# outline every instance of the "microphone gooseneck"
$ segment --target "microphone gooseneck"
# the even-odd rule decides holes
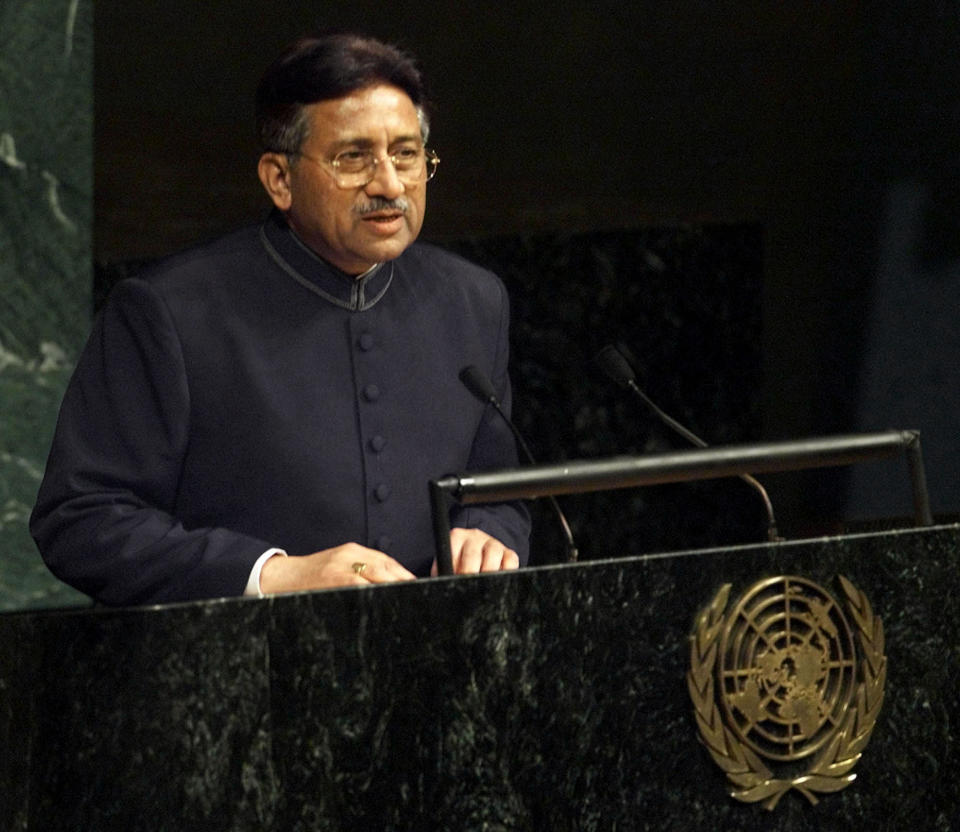
[[[705,441],[660,409],[642,390],[637,383],[635,371],[619,349],[612,344],[604,347],[596,356],[596,363],[615,383],[632,391],[665,424],[695,446],[702,448],[710,447]],[[767,537],[770,542],[778,542],[784,540],[779,535],[772,505],[768,493],[759,481],[749,474],[743,474],[738,477],[756,490],[763,501],[768,521],[767,530]]]
[[[521,452],[531,465],[537,464],[524,438],[512,420],[506,415],[495,389],[485,374],[473,365],[469,365],[460,370],[459,377],[466,388],[480,401],[493,407],[503,421],[510,429]],[[578,551],[567,519],[553,495],[548,495],[546,499],[556,515],[567,543],[567,561],[572,562],[578,561]]]

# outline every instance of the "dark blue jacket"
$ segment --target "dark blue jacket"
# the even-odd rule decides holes
[[[317,257],[294,236],[277,213],[264,223],[168,260],[148,274],[118,283],[97,322],[66,394],[30,529],[44,558],[55,575],[95,598],[114,605],[241,595],[255,560],[271,546],[298,556],[352,541],[386,551],[418,575],[427,575],[435,556],[426,482],[446,474],[516,465],[515,445],[507,429],[458,382],[459,370],[470,363],[487,373],[509,407],[507,295],[498,277],[433,246],[417,244],[361,280],[344,275]],[[522,505],[501,504],[453,510],[452,525],[482,528],[527,558],[530,519]]]

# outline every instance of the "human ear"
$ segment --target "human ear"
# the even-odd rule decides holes
[[[289,210],[292,200],[290,186],[290,169],[288,157],[284,153],[266,152],[260,158],[257,169],[259,178],[268,195],[276,207],[281,211]]]

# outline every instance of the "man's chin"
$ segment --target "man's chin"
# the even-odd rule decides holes
[[[395,259],[414,242],[415,237],[405,232],[387,238],[374,241],[364,247],[363,254],[371,263]]]

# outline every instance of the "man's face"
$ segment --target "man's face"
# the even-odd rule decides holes
[[[354,92],[343,98],[308,104],[309,133],[301,148],[302,156],[291,158],[288,171],[289,199],[274,200],[296,233],[323,258],[348,274],[360,274],[379,262],[396,258],[417,238],[423,222],[426,194],[426,178],[412,184],[401,180],[386,157],[413,143],[420,146],[420,128],[416,108],[405,92],[391,85],[381,84]],[[370,150],[378,160],[373,179],[362,187],[340,188],[327,161],[346,150]]]

